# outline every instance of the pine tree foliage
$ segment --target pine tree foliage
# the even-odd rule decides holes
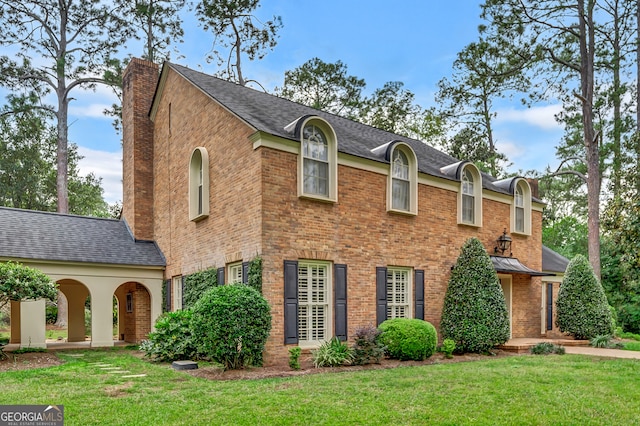
[[[461,352],[485,352],[497,345],[504,343],[509,339],[510,331],[508,312],[504,296],[496,273],[489,256],[480,241],[476,238],[470,238],[464,245],[452,271],[445,297],[442,317],[440,326],[443,339],[449,338],[455,341],[457,350]]]
[[[613,325],[610,311],[604,291],[587,258],[582,255],[576,255],[568,265],[564,279],[561,285],[556,303],[556,324],[561,331],[573,336],[577,339],[590,339],[599,335],[611,335],[613,331]]]

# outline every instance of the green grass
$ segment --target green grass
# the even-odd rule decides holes
[[[623,349],[625,350],[636,351],[640,351],[640,342],[625,342],[624,345]]]
[[[193,377],[186,373],[172,370],[168,364],[151,364],[132,356],[128,350],[93,350],[59,353],[66,363],[52,368],[0,373],[0,404],[64,404],[66,425],[203,425],[216,424],[263,425],[349,424],[366,425],[440,424],[455,425],[567,425],[636,424],[640,402],[640,386],[636,385],[640,372],[640,361],[600,359],[574,355],[523,356],[382,370],[352,371],[249,381],[212,381]],[[133,374],[148,374],[139,378],[124,378],[117,374],[111,374],[90,363],[102,362],[121,367]],[[74,353],[85,354],[78,358],[68,355]]]

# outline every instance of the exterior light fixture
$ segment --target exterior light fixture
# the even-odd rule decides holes
[[[494,253],[504,256],[505,252],[508,252],[510,257],[512,255],[511,250],[512,239],[507,233],[506,228],[504,228],[503,234],[499,236],[496,241],[497,245],[494,249]]]

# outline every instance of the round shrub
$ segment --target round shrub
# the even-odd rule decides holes
[[[556,303],[556,324],[562,332],[568,333],[578,339],[590,339],[599,335],[612,335],[614,330],[610,309],[603,289],[593,270],[591,265],[585,256],[577,255],[569,264],[559,291]]]
[[[140,350],[144,352],[147,357],[154,361],[169,362],[179,360],[191,360],[197,358],[197,351],[193,339],[190,324],[192,313],[189,309],[175,312],[168,312],[161,315],[157,320],[155,324],[155,331],[149,334],[148,340],[143,341],[140,346]]]
[[[270,332],[271,326],[270,308],[265,298],[255,289],[243,284],[233,284],[213,288],[207,291],[194,305],[191,327],[194,331],[196,344],[199,352],[222,364],[225,369],[238,369],[248,366],[261,366],[263,361],[263,353],[265,344]]]
[[[384,321],[379,327],[382,333],[379,338],[381,343],[385,345],[387,352],[391,358],[403,360],[423,360],[431,356],[435,351],[437,343],[437,333],[435,327],[428,322],[418,319],[397,318]]]
[[[495,346],[504,343],[509,339],[510,331],[508,312],[504,296],[497,275],[490,258],[481,242],[476,238],[470,238],[464,245],[451,273],[445,297],[440,326],[442,337],[454,340],[456,347],[456,352],[486,352]]]

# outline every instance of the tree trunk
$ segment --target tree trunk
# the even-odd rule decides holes
[[[595,44],[595,33],[593,17],[594,0],[589,0],[585,11],[585,0],[578,0],[578,7],[580,34],[580,50],[581,62],[580,71],[583,130],[587,167],[588,217],[587,221],[588,229],[588,249],[589,259],[597,277],[601,278],[600,251],[600,240],[599,236],[600,224],[599,212],[600,208],[600,153],[598,139],[595,134],[593,123],[594,60]]]
[[[62,292],[58,290],[57,303],[57,319],[55,325],[62,328],[66,328],[68,324],[68,302],[66,298]]]

